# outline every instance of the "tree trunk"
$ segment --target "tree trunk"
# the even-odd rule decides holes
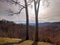
[[[39,10],[40,0],[36,3],[36,1],[34,0],[35,12],[35,20],[36,24],[35,35],[35,41],[38,41],[38,14]],[[36,7],[37,5],[38,3],[38,7]]]
[[[28,30],[29,28],[29,20],[28,11],[27,0],[23,0],[25,1],[25,5],[26,15],[26,40],[30,39],[29,38]]]

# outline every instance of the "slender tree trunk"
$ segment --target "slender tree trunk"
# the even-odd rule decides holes
[[[28,11],[27,0],[23,0],[25,1],[25,5],[26,15],[26,40],[30,39],[29,38],[28,30],[29,28],[29,20]]]
[[[35,37],[35,41],[38,41],[38,15],[35,15],[36,20],[35,18],[36,22],[36,26]]]
[[[38,17],[36,9],[36,5],[35,0],[34,0],[35,12],[35,21],[36,25],[35,34],[35,41],[38,41]]]
[[[35,20],[36,24],[35,35],[35,41],[38,41],[38,14],[39,10],[40,0],[39,0],[37,4],[36,5],[36,1],[34,0],[35,12]],[[38,3],[38,7],[36,7],[37,5]]]

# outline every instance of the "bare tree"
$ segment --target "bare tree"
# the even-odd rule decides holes
[[[34,6],[35,11],[35,15],[36,25],[35,36],[35,41],[38,41],[38,15],[40,3],[40,0],[34,0],[34,4],[35,8]]]
[[[30,39],[29,38],[28,33],[29,21],[29,17],[28,10],[28,6],[31,5],[31,2],[35,1],[34,2],[35,15],[36,24],[35,37],[35,41],[38,41],[38,15],[40,3],[40,0],[30,0],[32,1],[29,0],[30,3],[29,4],[28,4],[27,0],[24,0],[25,4],[26,5],[19,4],[21,3],[17,0],[0,0],[0,1],[4,2],[4,1],[11,4],[14,4],[15,6],[18,5],[19,9],[17,12],[13,12],[10,8],[9,10],[10,14],[9,15],[13,16],[15,13],[17,15],[21,13],[21,12],[25,7],[26,15],[26,40]]]
[[[28,11],[27,0],[23,0],[25,1],[25,5],[26,15],[26,40],[30,39],[29,38],[28,30],[29,26],[29,18]]]
[[[42,0],[34,0],[34,4],[35,14],[35,21],[36,25],[35,34],[35,41],[38,41],[38,17],[40,5],[40,1],[42,1]],[[48,8],[49,4],[48,0],[47,0],[43,0],[43,3],[44,5],[45,1],[48,3],[47,6]]]
[[[28,6],[32,4],[31,3],[34,1],[32,0],[27,2],[27,0],[24,0],[25,6],[21,4],[19,4],[21,3],[17,1],[19,0],[0,0],[0,1],[4,2],[4,1],[11,4],[14,4],[15,6],[18,5],[19,9],[17,12],[13,12],[10,8],[8,11],[10,14],[8,15],[12,15],[11,16],[20,14],[23,9],[25,8],[26,16],[26,40],[30,39],[29,38],[28,30],[29,26],[29,17],[28,10]]]
[[[38,17],[40,5],[40,1],[42,0],[34,0],[34,4],[35,16],[35,25],[36,23],[35,28],[36,26],[35,31],[35,40],[32,45],[38,45]],[[45,1],[47,0],[44,0],[43,4]],[[48,3],[48,0],[47,1]],[[47,6],[48,8],[48,5]]]
[[[30,39],[29,38],[29,30],[28,32],[29,28],[29,17],[28,10],[28,6],[31,5],[32,1],[33,3],[33,0],[29,1],[31,3],[28,4],[27,0],[24,0],[25,4],[26,16],[26,40]]]

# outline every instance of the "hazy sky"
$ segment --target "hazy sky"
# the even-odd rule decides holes
[[[39,19],[39,22],[60,22],[60,0],[49,0],[47,2],[43,2],[43,0],[41,1],[41,4],[40,4],[40,9],[39,9],[39,18],[38,19]],[[5,2],[4,3],[0,2],[0,20],[5,19],[7,20],[13,21],[18,23],[21,23],[22,22],[24,23],[26,20],[25,20],[26,19],[26,16],[25,16],[25,10],[22,10],[21,14],[18,15],[8,16],[11,13],[9,13],[9,9],[10,9],[15,12],[19,9],[18,6],[15,6],[15,5],[9,5],[10,4]],[[35,21],[35,15],[34,15],[34,5],[33,5],[34,3],[32,3],[32,6],[29,6],[28,9],[29,9],[29,20],[30,20],[30,22],[34,22]],[[24,5],[24,3],[23,0],[21,0],[21,4],[23,4]],[[49,3],[49,6],[48,6]],[[42,2],[43,2],[43,3]],[[48,6],[48,7],[47,6]]]

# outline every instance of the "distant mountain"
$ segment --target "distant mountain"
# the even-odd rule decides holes
[[[39,28],[40,27],[52,25],[50,26],[56,26],[60,25],[60,22],[51,22],[53,23],[49,22],[44,22],[46,23],[38,23]],[[35,26],[35,23],[31,23],[28,25]]]

